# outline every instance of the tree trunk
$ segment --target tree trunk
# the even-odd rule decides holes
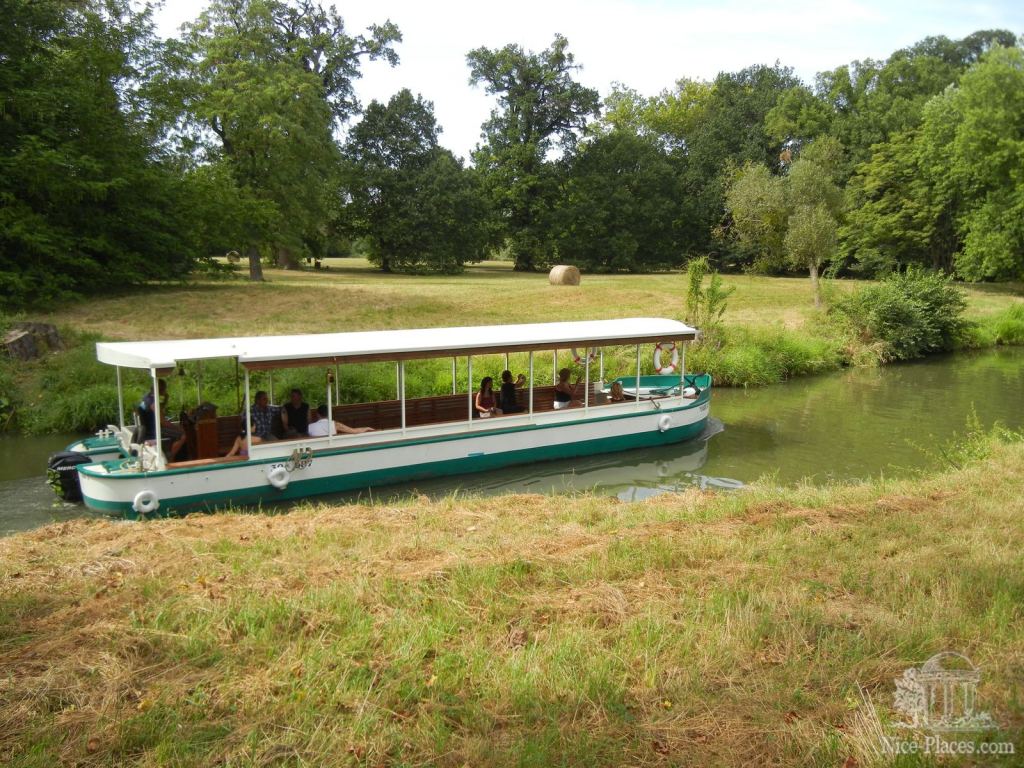
[[[534,272],[536,267],[535,260],[535,256],[532,238],[528,238],[522,235],[512,237],[511,244],[511,248],[514,264],[513,271],[522,272]]]
[[[294,269],[298,268],[298,262],[295,258],[290,249],[282,246],[277,248],[277,267],[284,269]]]
[[[822,301],[817,264],[813,263],[809,265],[810,276],[813,288],[815,308],[820,309],[822,306]]]
[[[255,245],[250,245],[247,251],[247,255],[249,263],[249,277],[250,281],[259,282],[264,280],[259,250]]]

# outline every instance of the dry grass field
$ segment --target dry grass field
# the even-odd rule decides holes
[[[681,274],[629,275],[586,275],[581,286],[549,286],[546,275],[515,273],[508,262],[489,262],[469,267],[462,276],[385,275],[360,259],[327,259],[328,270],[287,271],[267,268],[265,284],[253,284],[243,280],[211,281],[164,289],[133,302],[120,296],[80,303],[49,315],[54,321],[113,339],[175,338],[232,335],[260,335],[378,329],[609,318],[632,316],[682,316],[685,279]],[[796,329],[818,323],[808,279],[726,275],[724,284],[734,288],[726,318],[731,325]],[[983,316],[1024,300],[1021,285],[967,287],[970,315]],[[859,283],[846,280],[833,282],[831,290],[848,291]]]
[[[590,496],[554,498],[532,496],[341,507],[310,505],[281,516],[226,514],[132,524],[92,520],[71,522],[0,540],[0,763],[13,768],[52,766],[554,766],[888,766],[865,719],[857,684],[863,686],[883,713],[891,713],[895,677],[941,650],[963,651],[983,670],[978,702],[1004,729],[987,738],[1013,741],[1019,755],[1024,671],[1024,444],[991,444],[963,469],[935,477],[863,486],[670,495],[628,505]],[[992,762],[967,758],[958,765],[1019,765],[1016,756]],[[898,765],[939,765],[921,755]]]

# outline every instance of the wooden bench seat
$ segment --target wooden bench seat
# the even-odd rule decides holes
[[[463,392],[455,394],[410,399],[406,401],[406,426],[412,426],[467,420],[470,411],[469,396]],[[378,401],[380,402],[339,405],[333,408],[334,419],[352,427],[371,427],[377,430],[401,428],[400,400]],[[544,412],[553,410],[555,386],[534,387],[533,404],[534,413]],[[520,413],[527,413],[529,409],[529,396],[527,390],[518,390],[519,401],[524,410]],[[596,384],[591,384],[591,404],[598,405],[598,392]]]
[[[202,421],[195,423],[194,461],[176,463],[175,466],[197,466],[215,461],[230,451],[245,421],[243,415],[235,414]],[[406,426],[419,426],[437,423],[465,421],[469,413],[469,399],[466,393],[409,399],[406,403]],[[400,400],[383,401],[338,405],[333,408],[334,419],[353,427],[369,426],[376,430],[397,429],[401,427]],[[554,386],[535,386],[533,396],[534,412],[540,413],[553,410]],[[520,389],[517,394],[524,413],[528,412],[529,398],[527,389]],[[591,405],[597,405],[603,401],[596,384],[591,383]]]
[[[247,457],[241,456],[234,456],[232,457],[215,457],[200,459],[168,463],[168,468],[172,469],[198,467],[229,462],[242,461]]]

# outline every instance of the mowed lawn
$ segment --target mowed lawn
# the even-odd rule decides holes
[[[680,318],[684,315],[685,276],[679,273],[646,275],[585,275],[580,287],[550,286],[546,274],[515,273],[508,262],[487,262],[467,268],[465,274],[454,276],[385,275],[359,259],[328,259],[328,270],[265,270],[267,281],[259,285],[235,279],[164,288],[146,295],[113,297],[74,304],[46,316],[56,322],[111,339],[141,339],[322,332],[647,316]],[[725,285],[736,288],[729,300],[725,321],[733,325],[799,328],[821,322],[821,314],[814,310],[809,279],[725,275]],[[1020,284],[967,288],[970,315],[979,316],[995,312],[1023,298]],[[844,280],[832,282],[830,290],[849,291],[858,283]]]
[[[838,488],[763,489],[717,495],[696,490],[628,504],[591,496],[424,500],[377,506],[307,506],[279,516],[222,514],[143,523],[79,520],[0,540],[0,764],[14,768],[77,766],[749,766],[863,767],[888,764],[858,686],[863,686],[884,722],[893,719],[894,680],[940,651],[961,651],[981,669],[977,705],[1002,728],[984,738],[1013,742],[1018,756],[963,761],[960,765],[1019,766],[1024,670],[1024,444],[993,445],[985,460],[934,478]],[[938,765],[920,756],[899,765]]]

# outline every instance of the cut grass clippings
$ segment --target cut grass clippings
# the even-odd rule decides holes
[[[1024,444],[993,444],[965,468],[933,477],[859,485],[717,494],[695,490],[629,504],[595,496],[471,498],[368,506],[305,506],[281,516],[222,514],[143,523],[80,519],[0,540],[0,763],[15,768],[60,765],[499,765],[868,766],[875,758],[856,689],[862,684],[882,711],[891,711],[894,678],[942,650],[962,651],[983,671],[977,700],[1021,751],[1024,716],[1019,687],[1024,675]],[[932,765],[919,757],[902,765]]]

